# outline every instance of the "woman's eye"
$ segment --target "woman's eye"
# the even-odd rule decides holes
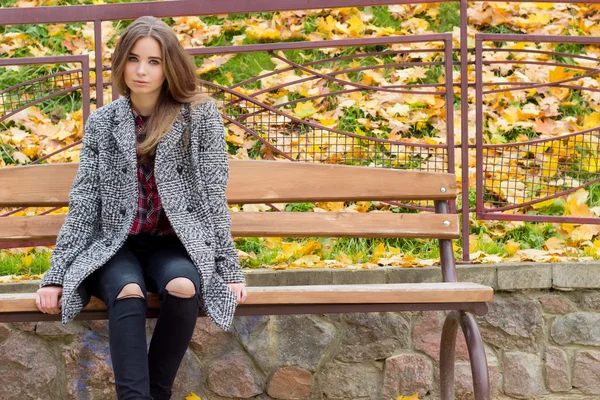
[[[138,60],[134,57],[132,56],[128,58],[128,61],[136,61]]]
[[[156,60],[151,60],[151,63],[154,63],[154,65],[158,65],[160,63]]]

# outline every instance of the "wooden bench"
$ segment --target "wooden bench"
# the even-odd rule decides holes
[[[489,399],[489,381],[485,351],[473,313],[481,316],[487,312],[486,302],[493,301],[493,289],[479,284],[457,281],[451,240],[460,237],[459,217],[448,213],[448,202],[457,198],[456,179],[454,175],[388,169],[290,162],[231,160],[230,165],[230,181],[227,191],[229,204],[341,201],[434,200],[436,213],[352,213],[248,212],[232,213],[232,233],[234,237],[349,237],[376,238],[437,238],[439,242],[443,282],[433,283],[289,286],[285,287],[249,287],[247,301],[238,307],[236,315],[255,315],[406,311],[411,310],[450,310],[442,331],[440,357],[441,399],[454,399],[454,356],[457,331],[460,324],[465,335],[471,361],[475,399]],[[76,173],[77,164],[54,164],[0,169],[0,207],[31,206],[67,206],[70,187]],[[54,240],[64,220],[63,215],[0,217],[0,248],[38,244]],[[29,321],[60,320],[57,315],[42,314],[37,310],[33,293],[0,295],[0,321]],[[105,306],[99,299],[93,299],[76,319],[107,319]],[[156,316],[159,301],[154,293],[149,298],[149,317]]]

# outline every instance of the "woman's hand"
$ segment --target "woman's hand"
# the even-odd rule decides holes
[[[62,295],[63,287],[55,285],[50,285],[41,288],[37,290],[36,295],[36,305],[41,312],[46,313],[52,314],[56,314],[60,313],[62,305]]]
[[[237,298],[237,304],[239,304],[244,303],[247,297],[247,292],[246,287],[244,283],[227,283],[227,286],[236,294]]]

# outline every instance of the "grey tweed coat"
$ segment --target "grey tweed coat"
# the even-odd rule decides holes
[[[225,194],[229,176],[229,171],[223,123],[215,103],[211,101],[182,108],[169,131],[156,148],[155,169],[156,183],[166,215],[197,269],[202,281],[202,306],[207,315],[221,328],[226,330],[230,328],[236,306],[236,296],[225,283],[245,282],[230,232],[230,217]],[[63,285],[62,323],[66,324],[74,318],[89,301],[90,297],[81,284],[84,279],[108,261],[125,242],[135,217],[138,195],[136,171],[135,127],[129,96],[124,96],[94,111],[86,123],[78,171],[69,195],[69,211],[57,238],[56,245],[51,257],[51,265],[39,287],[54,284]]]

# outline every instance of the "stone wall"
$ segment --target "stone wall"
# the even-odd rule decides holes
[[[445,312],[405,312],[401,313],[346,314],[256,317],[237,317],[232,332],[219,331],[205,317],[198,320],[195,333],[178,375],[173,399],[180,400],[193,391],[203,399],[241,398],[273,399],[390,399],[419,392],[421,399],[439,399],[439,340]],[[539,264],[458,266],[459,279],[491,285],[497,291],[487,316],[477,317],[486,348],[494,399],[600,399],[600,265],[595,263]],[[114,399],[114,392],[105,321],[73,322],[64,327],[58,322],[0,324],[0,399]],[[441,281],[440,268],[431,267],[418,269],[383,268],[369,271],[313,270],[279,271],[251,271],[246,274],[250,286],[316,284],[431,282]],[[470,368],[465,344],[461,336],[457,342],[456,399],[471,399]],[[0,291],[36,291],[37,282],[0,285]],[[148,320],[148,334],[150,338],[155,320]]]

